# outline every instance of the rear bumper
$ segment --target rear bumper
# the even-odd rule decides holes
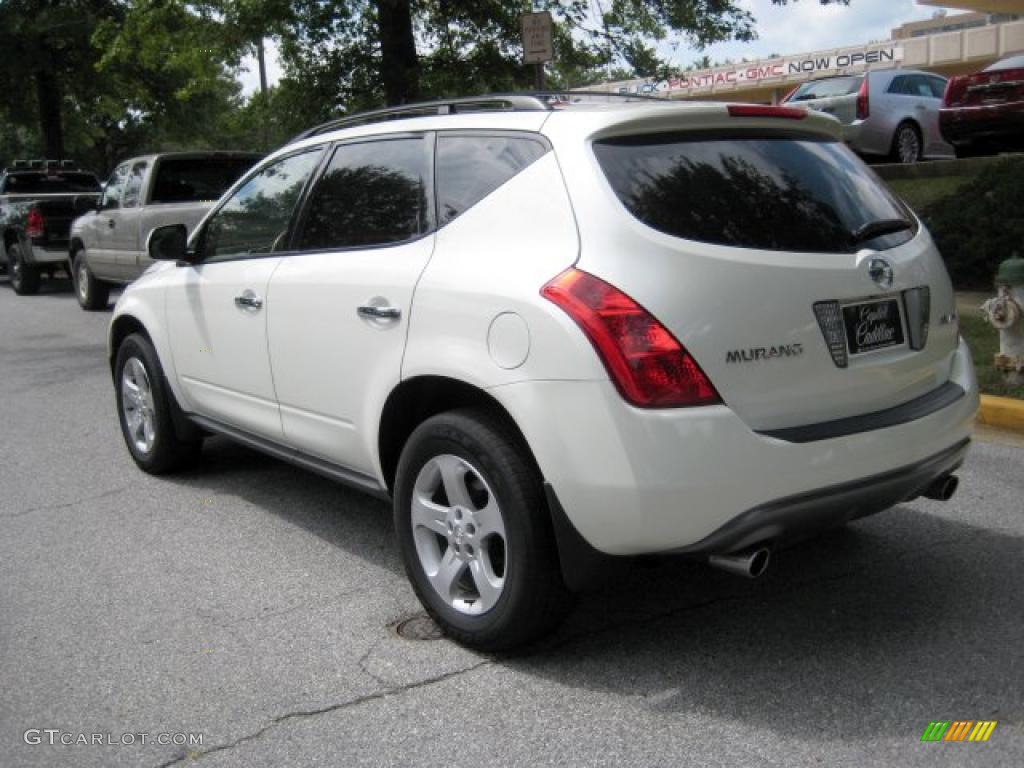
[[[785,542],[800,539],[856,519],[882,511],[898,503],[916,498],[936,479],[954,472],[963,462],[970,440],[966,438],[951,447],[911,465],[878,475],[770,502],[739,515],[699,542],[675,551],[679,554],[699,555],[735,552],[766,541]]]
[[[1024,101],[1003,104],[973,107],[948,108],[940,110],[940,127],[943,137],[947,142],[959,146],[965,146],[977,141],[1011,140],[1020,144],[1024,138]]]
[[[48,244],[45,246],[33,243],[28,260],[32,263],[40,265],[57,264],[62,264],[68,262],[68,248],[66,242],[62,244]]]
[[[808,517],[826,525],[882,509],[916,494],[929,481],[959,464],[979,406],[970,353],[962,342],[952,358],[950,380],[965,393],[942,407],[913,420],[825,439],[797,443],[753,431],[726,405],[689,409],[643,410],[626,406],[610,382],[523,382],[490,389],[517,421],[568,520],[586,543],[602,553],[620,555],[705,550],[708,546],[736,548],[786,518],[796,521],[788,528],[805,528]]]

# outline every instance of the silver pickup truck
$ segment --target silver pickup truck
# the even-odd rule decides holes
[[[190,231],[229,186],[259,159],[262,155],[240,152],[206,151],[157,154],[133,158],[118,165],[109,178],[96,209],[75,220],[72,224],[69,245],[69,266],[79,304],[86,310],[105,309],[108,305],[110,287],[134,281],[152,262],[146,252],[147,237],[153,228],[170,224],[184,224]]]

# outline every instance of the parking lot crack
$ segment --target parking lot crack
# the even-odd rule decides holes
[[[50,511],[69,508],[88,502],[112,497],[120,494],[129,489],[126,486],[90,496],[83,497],[72,501],[58,504],[42,505],[11,513],[5,514],[0,514],[0,519],[11,519],[21,517],[32,513],[44,511]]]
[[[494,663],[493,659],[484,659],[467,667],[403,685],[391,687],[335,704],[319,708],[291,711],[275,717],[259,729],[243,736],[229,743],[194,752],[190,752],[160,764],[157,768],[167,768],[201,760],[210,755],[231,750],[259,739],[272,730],[291,721],[297,721],[342,711],[380,700],[397,696],[462,676]]]

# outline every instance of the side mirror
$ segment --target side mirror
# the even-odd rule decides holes
[[[156,227],[151,231],[147,241],[147,249],[151,259],[162,261],[189,262],[187,247],[187,228],[181,224]]]

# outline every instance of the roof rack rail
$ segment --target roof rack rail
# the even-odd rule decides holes
[[[633,100],[662,101],[666,99],[646,95],[588,91],[538,91],[536,92],[497,93],[420,102],[360,112],[333,119],[304,131],[291,139],[289,144],[334,130],[385,121],[470,112],[509,111],[547,111],[571,104],[599,98],[629,101]]]

